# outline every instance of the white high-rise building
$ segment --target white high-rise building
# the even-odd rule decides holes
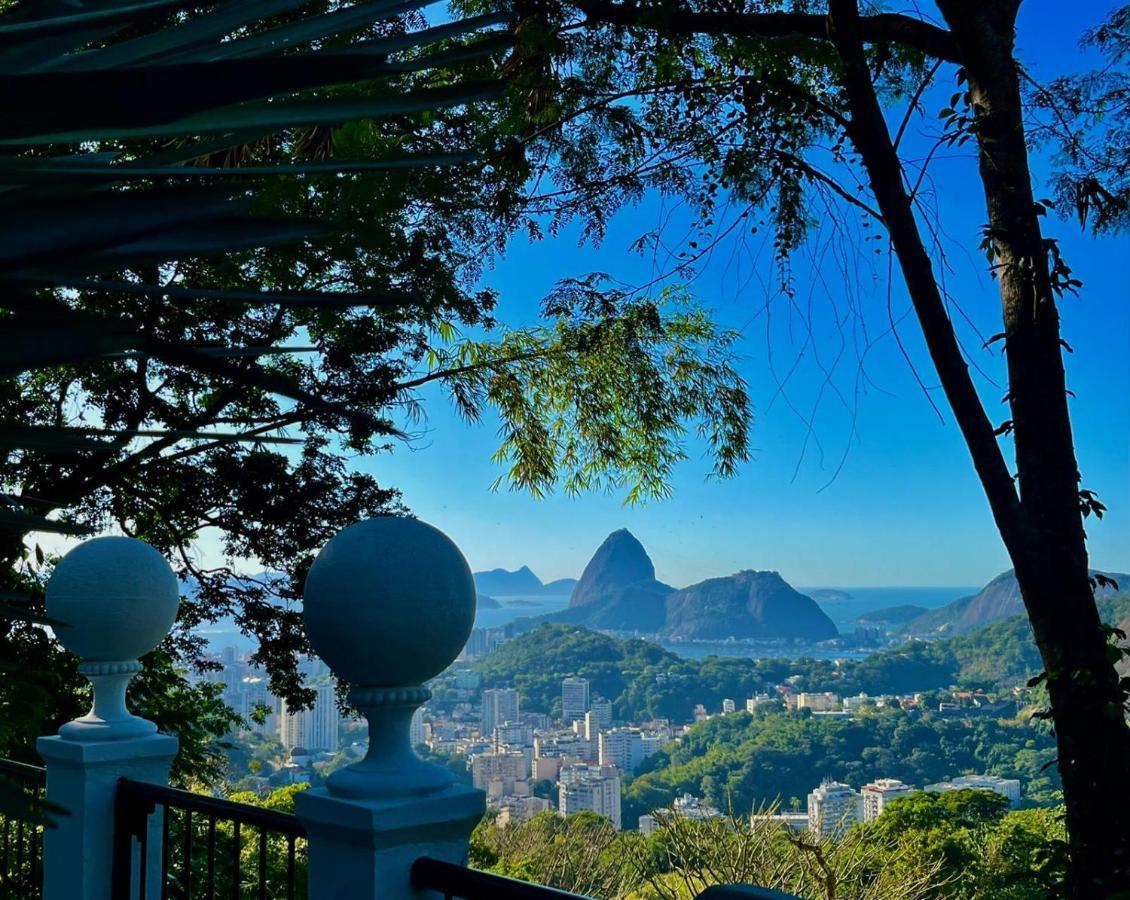
[[[339,747],[339,727],[340,715],[337,705],[335,685],[331,682],[325,682],[314,686],[317,694],[312,708],[291,712],[287,708],[285,700],[281,701],[279,721],[279,734],[281,743],[289,751],[299,748],[309,751],[319,751],[336,752]]]
[[[493,733],[493,741],[495,750],[507,748],[532,748],[534,744],[534,730],[530,725],[511,721],[496,726]]]
[[[598,759],[601,766],[614,765],[623,773],[632,774],[643,761],[643,743],[640,732],[619,729],[599,733]]]
[[[587,810],[609,818],[618,831],[621,827],[621,778],[618,768],[611,766],[570,765],[562,768],[559,778],[558,808],[561,815]]]
[[[517,689],[503,688],[501,689],[489,689],[483,692],[482,699],[481,722],[481,733],[487,737],[493,736],[496,727],[511,722],[519,722],[519,698]]]
[[[568,677],[562,680],[562,720],[567,724],[576,720],[582,720],[589,708],[589,680],[579,677]]]
[[[665,745],[670,742],[671,738],[669,733],[654,731],[645,731],[640,734],[641,742],[641,761],[644,760],[658,752]]]
[[[807,708],[815,712],[828,712],[842,709],[841,699],[835,692],[822,692],[818,693],[802,692],[797,695],[796,707],[800,709]]]
[[[862,799],[859,793],[848,785],[832,781],[826,781],[808,795],[807,804],[809,831],[822,840],[834,836],[843,834],[848,828],[862,819]]]
[[[730,714],[735,712],[736,708],[735,701],[730,698],[724,698],[722,702],[722,714]]]
[[[1009,800],[1011,805],[1015,806],[1020,801],[1021,786],[1019,780],[1003,778],[991,775],[978,775],[974,774],[956,777],[947,782],[938,783],[925,786],[924,790],[931,792],[939,792],[964,789],[969,790],[989,790],[1004,796]]]
[[[880,816],[890,801],[896,797],[908,795],[914,792],[914,788],[897,779],[883,778],[863,786],[860,791],[863,805],[863,821],[872,821]]]
[[[759,693],[747,699],[745,707],[747,712],[752,714],[761,706],[773,703],[777,698],[767,693]]]
[[[417,747],[425,742],[425,734],[423,714],[424,712],[424,707],[417,708],[412,717],[410,725],[410,743],[413,748]]]

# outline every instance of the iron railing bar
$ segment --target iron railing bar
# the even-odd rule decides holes
[[[216,832],[216,816],[209,816],[208,821],[207,854],[207,873],[206,877],[207,885],[207,898],[213,898],[215,890],[215,854]]]
[[[267,900],[267,853],[268,847],[267,830],[261,827],[259,833],[259,891],[258,889],[259,900]]]
[[[183,872],[184,894],[186,900],[191,897],[192,859],[192,809],[184,809],[184,851]]]
[[[241,826],[239,821],[235,821],[233,829],[233,840],[232,863],[233,869],[231,883],[231,892],[232,900],[239,900],[240,894],[240,884]]]
[[[17,780],[30,784],[36,787],[43,787],[46,783],[46,770],[42,767],[7,759],[0,758],[0,772],[12,776]]]
[[[42,887],[43,870],[42,865],[42,848],[43,832],[42,827],[35,827],[33,830],[33,843],[32,847],[33,855],[33,866],[32,870],[33,880],[33,887],[37,893],[41,893]]]
[[[148,835],[148,814],[143,814],[141,819],[140,828],[137,836],[139,845],[138,896],[140,900],[146,900],[147,888],[147,874],[148,870],[147,859],[148,845],[147,841]],[[161,884],[159,893],[160,899],[164,900],[165,886]]]
[[[246,825],[257,827],[266,826],[269,831],[293,834],[297,837],[306,838],[305,827],[292,815],[160,785],[123,779],[119,788],[126,790],[132,797],[159,804],[167,804],[180,809],[214,815],[219,819],[237,820]]]
[[[6,815],[3,821],[3,862],[0,866],[0,875],[3,875],[3,883],[0,883],[0,888],[3,888],[3,893],[0,893],[0,899],[4,900],[8,900],[8,831],[11,827],[11,823]]]
[[[296,854],[296,838],[291,835],[287,837],[288,844],[287,865],[287,900],[294,900],[295,894],[295,876]]]
[[[26,886],[24,882],[24,833],[25,829],[23,820],[17,820],[16,843],[16,857],[15,882],[20,890]]]
[[[162,816],[161,879],[160,883],[162,887],[161,900],[166,900],[169,868],[169,849],[170,813],[168,804],[162,804]]]
[[[483,897],[492,900],[590,900],[584,896],[472,869],[467,867],[427,857],[421,857],[414,862],[410,871],[411,882],[416,889],[431,890],[452,898],[457,897],[466,900],[478,900]]]

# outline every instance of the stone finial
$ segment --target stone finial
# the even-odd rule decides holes
[[[170,630],[179,604],[179,588],[176,576],[162,555],[144,542],[129,537],[103,537],[86,541],[66,554],[56,568],[46,588],[47,614],[63,624],[55,628],[55,635],[66,648],[84,660],[78,670],[89,679],[94,689],[94,705],[88,714],[62,726],[58,733],[69,740],[84,741],[122,740],[156,733],[155,724],[129,713],[125,698],[128,682],[141,667],[137,658],[156,647]]]
[[[443,671],[458,655],[468,639],[475,617],[475,588],[470,568],[456,545],[438,529],[414,519],[381,516],[348,526],[325,545],[310,569],[304,588],[304,617],[311,646],[336,674],[351,683],[350,701],[365,714],[369,724],[369,748],[366,758],[329,776],[327,790],[336,796],[367,799],[388,798],[440,790],[453,782],[448,770],[417,758],[410,745],[409,730],[413,712],[431,696],[422,683]]]

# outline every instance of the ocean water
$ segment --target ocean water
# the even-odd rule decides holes
[[[475,628],[497,628],[524,617],[534,617],[562,610],[568,607],[569,595],[540,595],[530,596],[518,595],[493,598],[502,606],[497,609],[479,609],[475,619]]]

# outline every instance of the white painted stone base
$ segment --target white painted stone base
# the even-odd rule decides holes
[[[426,856],[458,864],[466,863],[470,833],[485,813],[484,792],[457,784],[438,792],[374,800],[348,799],[333,796],[325,789],[313,789],[296,794],[296,813],[308,831],[309,893],[311,900],[419,900],[436,895],[415,890],[410,883],[410,868],[417,857]]]
[[[47,800],[64,808],[68,814],[55,816],[56,827],[44,830],[44,871],[43,900],[109,900],[113,858],[114,804],[117,783],[120,777],[166,785],[169,769],[178,749],[178,741],[174,736],[155,734],[144,737],[119,740],[77,741],[57,736],[39,737],[36,747],[47,768]],[[161,830],[158,816],[153,816],[148,836],[147,897],[160,897]]]

